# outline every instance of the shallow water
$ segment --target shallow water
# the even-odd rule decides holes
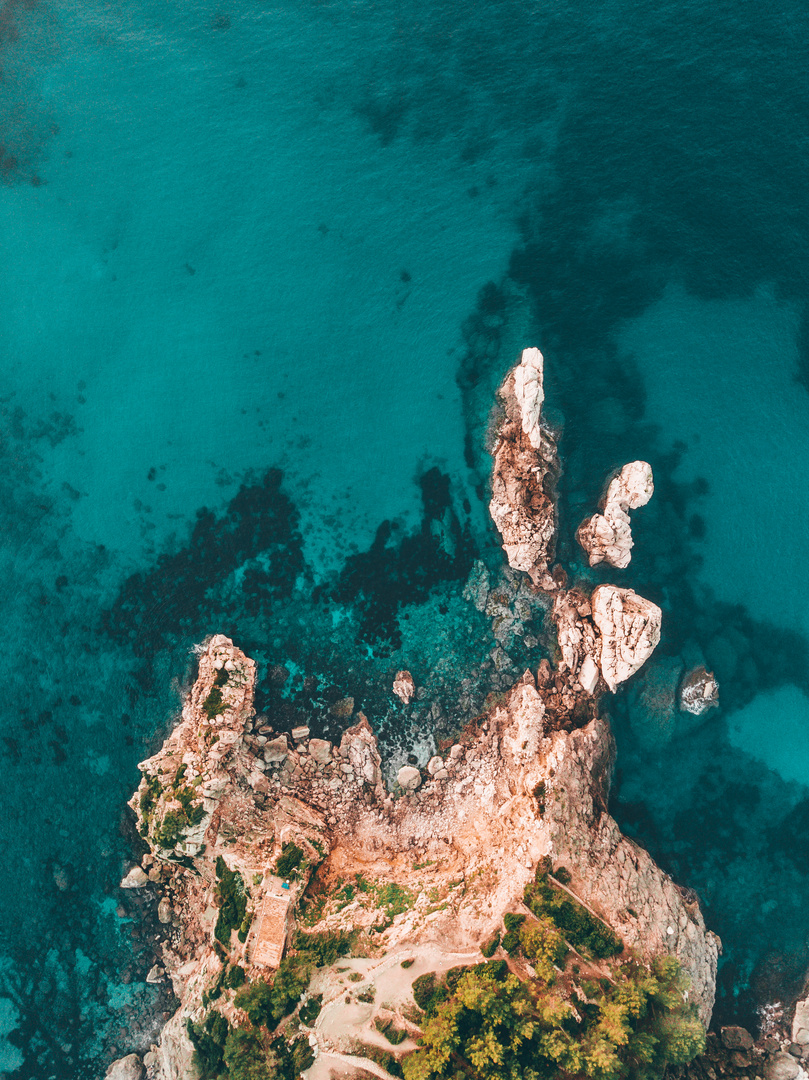
[[[2,1070],[26,1078],[98,1076],[99,1062],[147,1042],[171,1000],[143,982],[155,948],[140,912],[115,889],[133,848],[121,816],[141,759],[162,736],[193,673],[192,645],[210,631],[229,632],[263,664],[259,702],[285,724],[302,715],[329,731],[329,702],[351,692],[383,731],[392,762],[416,747],[422,756],[498,687],[490,622],[460,595],[475,558],[502,565],[486,516],[484,432],[493,389],[524,344],[540,344],[547,357],[549,407],[565,426],[561,555],[573,574],[586,573],[571,538],[611,467],[641,455],[655,467],[657,495],[637,516],[637,548],[625,580],[666,608],[660,663],[709,662],[721,682],[722,708],[694,727],[647,710],[641,684],[612,704],[620,752],[614,812],[679,880],[698,889],[726,947],[718,1015],[750,1020],[756,1005],[781,993],[806,969],[809,773],[802,479],[809,461],[806,330],[806,9],[794,2],[774,13],[728,3],[538,4],[248,4],[60,3],[8,0],[0,10],[1,450],[0,508],[6,674],[0,708],[6,884],[0,900]],[[429,688],[429,701],[406,726],[389,693],[390,672],[404,664]],[[505,640],[515,670],[542,649]],[[265,674],[282,662],[294,676],[283,692]]]

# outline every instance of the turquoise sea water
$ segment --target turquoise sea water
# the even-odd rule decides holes
[[[281,725],[304,717],[326,727],[328,700],[353,693],[399,755],[477,707],[493,683],[490,626],[460,595],[475,556],[501,563],[486,515],[484,431],[493,389],[526,343],[546,353],[549,406],[564,425],[561,555],[573,575],[585,572],[571,538],[610,468],[638,456],[653,463],[658,491],[637,519],[635,559],[621,579],[664,605],[666,631],[648,681],[705,658],[720,680],[723,707],[690,727],[655,706],[641,681],[610,704],[620,748],[612,810],[678,880],[697,889],[725,948],[717,1016],[753,1023],[755,1007],[786,994],[807,970],[809,774],[803,476],[809,466],[809,349],[805,320],[807,250],[806,9],[795,2],[767,10],[727,2],[404,4],[388,3],[55,3],[9,0],[0,6],[0,551],[6,660],[0,710],[4,881],[0,904],[0,1072],[19,1077],[97,1077],[112,1056],[146,1046],[172,1000],[143,981],[156,951],[149,898],[121,897],[116,885],[135,849],[123,809],[142,759],[167,730],[193,666],[192,645],[214,630],[230,633],[264,665],[284,663],[295,677],[284,697],[265,679],[259,699]],[[404,731],[389,695],[390,675],[406,663],[438,704]]]

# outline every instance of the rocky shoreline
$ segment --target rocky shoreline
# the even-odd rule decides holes
[[[167,927],[162,966],[153,976],[170,978],[180,1005],[143,1063],[149,1080],[174,1080],[193,1075],[191,1029],[203,1022],[212,1000],[234,1026],[244,1015],[223,988],[235,968],[249,984],[276,969],[296,923],[318,895],[330,895],[313,927],[320,932],[363,931],[366,953],[383,959],[405,950],[428,952],[439,969],[441,954],[481,959],[505,912],[527,911],[522,898],[543,865],[552,882],[647,965],[662,954],[676,957],[689,979],[688,998],[707,1027],[713,1007],[719,940],[706,928],[695,895],[675,884],[644,851],[623,835],[606,810],[615,746],[598,698],[632,676],[650,656],[660,639],[661,610],[631,590],[602,583],[590,594],[567,585],[566,572],[552,561],[557,528],[555,484],[560,469],[554,432],[543,423],[542,354],[528,348],[502,385],[494,429],[491,513],[512,570],[529,575],[531,592],[546,606],[557,632],[556,663],[545,660],[517,680],[423,770],[406,764],[388,784],[371,722],[346,701],[343,716],[352,720],[338,745],[312,737],[304,725],[285,733],[253,710],[257,665],[222,634],[208,639],[200,656],[198,677],[185,703],[181,721],[156,755],[139,765],[144,777],[130,804],[151,854],[123,880],[126,887],[161,889],[158,917]],[[602,516],[582,525],[579,538],[595,560],[625,566],[632,543],[626,511],[647,502],[652,490],[650,466],[635,461],[610,484]],[[755,1047],[749,1034],[723,1036],[710,1042],[705,1057],[671,1074],[709,1079],[722,1074],[789,1080],[804,1077],[797,1052],[782,1044]],[[379,890],[404,890],[410,902],[381,924],[359,902],[335,905],[336,883],[347,881],[349,871]],[[307,1075],[325,1078],[324,1063],[346,1064],[346,1040],[321,1021],[305,1031],[317,1060]],[[683,684],[681,708],[698,713],[716,702],[716,685],[709,672],[698,671]],[[322,977],[324,1014],[350,995],[342,979]],[[475,570],[467,587],[470,601],[492,605],[484,570]],[[230,885],[239,879],[238,921],[220,931]],[[406,705],[418,694],[410,672],[399,671],[392,690]],[[131,1055],[110,1067],[115,1080],[140,1075],[141,1064]],[[292,850],[300,853],[297,881],[283,883],[279,868]],[[364,1027],[385,1021],[385,1008],[371,1005]],[[404,1004],[396,1016],[407,1027]]]

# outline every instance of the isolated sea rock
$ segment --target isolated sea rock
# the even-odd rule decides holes
[[[489,508],[494,523],[502,537],[503,547],[511,567],[528,573],[535,584],[551,589],[556,588],[547,570],[553,557],[557,525],[555,487],[559,467],[555,437],[542,422],[541,409],[543,400],[541,355],[537,349],[525,349],[519,364],[509,372],[498,393],[505,412],[497,428],[493,452],[492,497]]]
[[[713,673],[708,671],[703,665],[688,672],[684,677],[680,686],[679,699],[679,705],[680,709],[697,716],[701,715],[711,708],[719,706],[719,687]]]
[[[120,883],[120,888],[131,889],[139,889],[144,887],[149,884],[149,879],[147,874],[141,867],[136,865],[125,876]]]
[[[624,466],[618,475],[610,481],[602,503],[602,510],[581,523],[577,532],[577,540],[588,555],[590,567],[605,562],[616,568],[625,568],[630,563],[633,544],[629,511],[645,505],[653,495],[654,487],[651,465],[642,461],[634,461]]]
[[[393,692],[405,705],[409,704],[415,695],[416,689],[415,682],[410,672],[406,670],[402,670],[397,672],[392,686]]]
[[[659,607],[629,589],[623,589],[610,585],[600,585],[594,591],[591,598],[593,621],[600,635],[600,668],[605,681],[612,691],[639,669],[653,652],[660,640],[662,613]]]

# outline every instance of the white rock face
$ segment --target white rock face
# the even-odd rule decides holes
[[[134,866],[127,874],[120,883],[121,888],[133,889],[142,888],[146,886],[149,882],[148,876],[140,866]]]
[[[520,408],[522,428],[532,446],[536,449],[540,448],[541,438],[540,420],[542,405],[544,401],[543,374],[543,356],[538,348],[533,347],[522,350],[520,364],[514,369],[514,393]]]
[[[628,511],[646,505],[652,496],[654,488],[651,466],[644,461],[634,461],[624,466],[620,473],[612,479],[607,489],[601,512],[582,522],[577,532],[579,542],[588,555],[591,567],[603,562],[618,568],[625,568],[630,563],[633,544],[630,520]]]
[[[143,1066],[140,1058],[135,1054],[130,1054],[123,1058],[114,1061],[109,1067],[106,1073],[106,1080],[140,1080],[143,1075]]]
[[[594,591],[591,598],[593,621],[601,636],[600,664],[603,677],[612,691],[639,669],[652,653],[660,640],[662,613],[658,606],[638,595],[633,590],[623,589],[610,585],[600,585]]]
[[[406,706],[412,700],[415,694],[416,688],[414,680],[410,672],[406,670],[397,671],[392,688],[394,693]]]

